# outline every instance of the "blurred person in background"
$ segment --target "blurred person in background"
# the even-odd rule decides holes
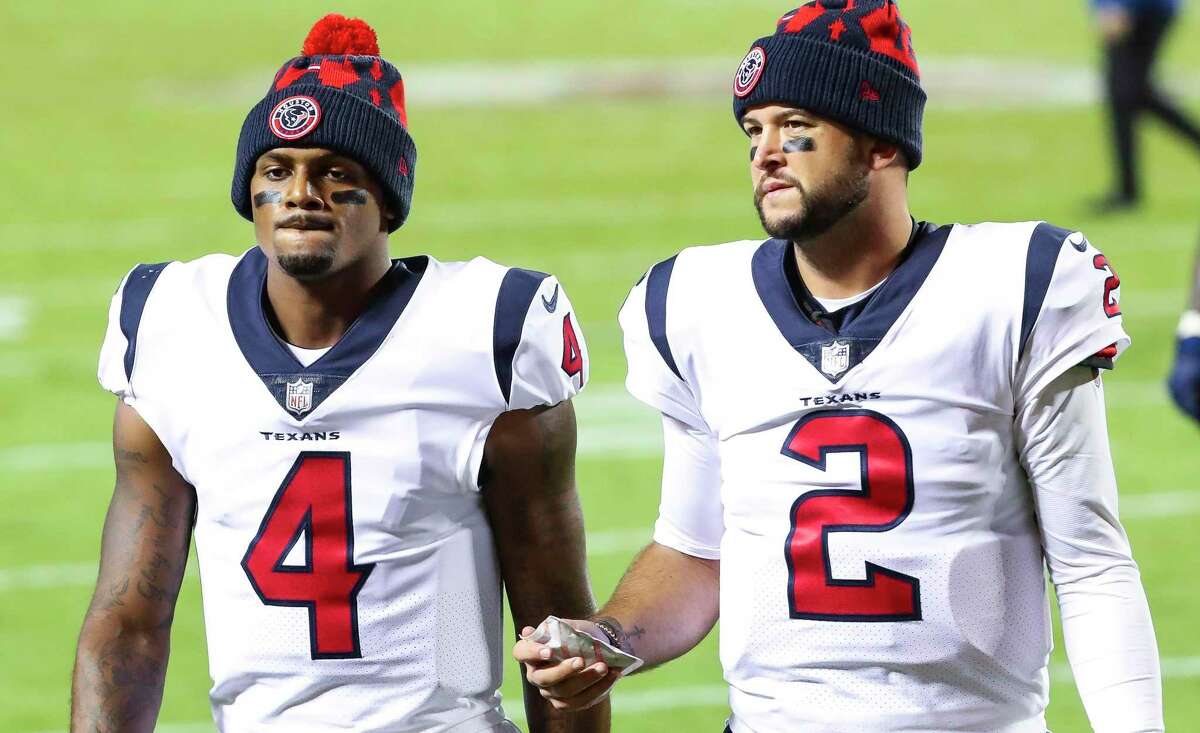
[[[1189,306],[1180,319],[1176,332],[1177,344],[1175,361],[1168,382],[1169,391],[1176,404],[1185,414],[1200,422],[1200,249],[1198,247],[1192,285]]]
[[[821,0],[783,15],[773,35],[756,40],[733,78],[733,108],[748,143],[754,202],[768,238],[689,248],[658,264],[634,287],[620,313],[631,394],[661,412],[664,438],[661,503],[652,541],[635,560],[602,610],[575,627],[643,658],[647,669],[686,654],[720,621],[720,654],[729,691],[731,733],[935,731],[1045,733],[1051,632],[1045,571],[1054,584],[1074,681],[1095,731],[1121,733],[1163,730],[1158,651],[1139,571],[1117,512],[1117,486],[1109,446],[1100,369],[1110,369],[1130,341],[1122,326],[1118,280],[1105,258],[1081,233],[1039,222],[942,225],[913,220],[909,206],[909,173],[922,162],[925,99],[909,29],[892,0]],[[584,707],[602,698],[618,678],[602,664],[550,660],[549,648],[525,636],[513,649],[531,681],[563,708]]]
[[[193,532],[199,561],[215,724],[222,733],[325,731],[502,733],[516,730],[500,704],[503,652],[502,585],[519,628],[550,614],[586,614],[595,610],[585,570],[583,524],[574,479],[576,428],[571,400],[587,379],[587,356],[571,303],[553,276],[476,259],[445,263],[424,255],[391,259],[387,240],[410,211],[417,150],[408,130],[401,73],[380,55],[375,33],[364,22],[331,14],[314,25],[300,55],[286,62],[242,126],[232,184],[234,209],[253,223],[257,245],[240,254],[134,267],[114,296],[98,370],[102,386],[118,396],[112,434],[117,479],[103,531],[99,578],[78,642],[72,699],[72,730],[81,733],[136,733],[155,729],[168,660],[172,620]],[[532,732],[608,731],[608,708],[579,715],[557,713],[527,685],[524,710]]]
[[[1092,0],[1097,25],[1104,44],[1105,60],[1105,86],[1109,109],[1116,179],[1113,190],[1095,203],[1096,213],[1113,213],[1133,208],[1138,204],[1141,196],[1136,125],[1143,113],[1154,115],[1200,151],[1200,126],[1163,92],[1153,79],[1153,70],[1168,32],[1177,18],[1182,0]]]

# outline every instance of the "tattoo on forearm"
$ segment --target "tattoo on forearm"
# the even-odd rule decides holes
[[[630,632],[626,632],[621,623],[616,619],[610,616],[601,616],[591,619],[597,624],[611,632],[618,648],[631,654],[636,654],[634,641],[642,638],[646,632],[642,627],[635,625]]]
[[[173,563],[160,551],[156,550],[151,558],[141,570],[137,586],[138,593],[147,600],[158,602],[164,601],[173,605],[177,598],[177,593],[170,591],[168,586],[175,581]],[[157,537],[154,544],[159,545]]]
[[[73,686],[72,731],[92,733],[116,733],[151,729],[160,706],[169,652],[170,632],[178,591],[186,566],[195,496],[186,486],[155,482],[159,461],[155,456],[118,447],[114,454],[118,482],[106,522],[101,577],[88,612],[80,642]]]
[[[145,467],[148,463],[147,458],[140,452],[121,449],[117,449],[114,456],[118,481],[125,479],[131,474]]]
[[[122,449],[118,449],[116,453],[116,459],[118,463],[123,462],[141,464],[145,464],[149,462],[141,452]]]
[[[147,520],[152,521],[157,528],[163,530],[173,530],[179,528],[179,522],[176,516],[176,509],[178,505],[178,498],[171,495],[155,483],[152,488],[158,495],[159,500],[158,504],[143,503],[140,509],[138,518],[133,528],[135,533],[142,531],[146,524]],[[161,539],[161,534],[155,536]]]
[[[179,586],[186,564],[188,533],[181,531],[180,503],[187,498],[174,494],[158,484],[152,484],[153,496],[143,496],[142,501],[136,504],[136,516],[132,525],[124,533],[125,552],[138,552],[142,557],[132,575],[109,581],[107,594],[98,591],[93,602],[91,613],[109,611],[124,606],[131,586],[142,600],[151,602],[158,611],[152,623],[153,628],[170,628]],[[117,461],[140,462],[146,460],[139,453],[120,450]]]
[[[107,596],[101,600],[98,593],[96,606],[102,611],[110,611],[116,608],[123,607],[125,604],[124,598],[129,588],[129,577],[109,584]]]
[[[126,638],[127,631],[118,631],[116,636],[100,645],[92,658],[81,660],[81,681],[87,694],[77,703],[84,703],[84,719],[89,726],[83,730],[98,733],[112,733],[128,730],[132,722],[145,719],[159,708],[161,701],[167,656],[164,642],[159,640],[148,645],[143,638]]]

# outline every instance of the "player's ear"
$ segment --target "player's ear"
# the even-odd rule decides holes
[[[882,170],[896,164],[907,165],[903,151],[896,144],[869,136],[868,164],[872,170]]]
[[[391,230],[395,216],[387,202],[381,199],[379,203],[380,217],[380,232],[387,232]]]

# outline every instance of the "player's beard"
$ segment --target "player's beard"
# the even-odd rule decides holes
[[[770,221],[765,216],[762,204],[764,195],[760,190],[755,190],[755,206],[764,230],[772,237],[799,243],[814,239],[827,231],[858,207],[869,196],[870,186],[867,168],[856,161],[848,159],[845,167],[832,179],[821,185],[803,189],[796,183],[796,189],[801,197],[801,206],[793,214]]]
[[[331,271],[335,262],[336,252],[332,246],[322,246],[314,250],[278,253],[276,259],[281,269],[289,275],[299,280],[312,280],[322,277]]]

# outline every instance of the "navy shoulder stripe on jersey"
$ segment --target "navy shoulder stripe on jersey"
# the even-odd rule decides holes
[[[142,264],[135,267],[130,273],[123,288],[119,323],[121,331],[128,343],[124,356],[124,367],[127,380],[132,378],[132,373],[135,357],[138,333],[147,300],[158,278],[169,262],[151,264]]]
[[[548,274],[519,268],[510,268],[504,277],[498,291],[493,328],[493,355],[496,377],[506,403],[510,401],[514,359],[520,342],[526,316],[534,297]]]
[[[666,329],[667,297],[670,280],[677,255],[655,265],[647,276],[645,309],[650,337],[655,347],[668,367],[678,378],[682,378],[670,347]]]
[[[1025,271],[1024,292],[1018,359],[1022,357],[1032,331],[1045,299],[1063,243],[1072,232],[1043,222],[1036,227],[1030,239]]]

